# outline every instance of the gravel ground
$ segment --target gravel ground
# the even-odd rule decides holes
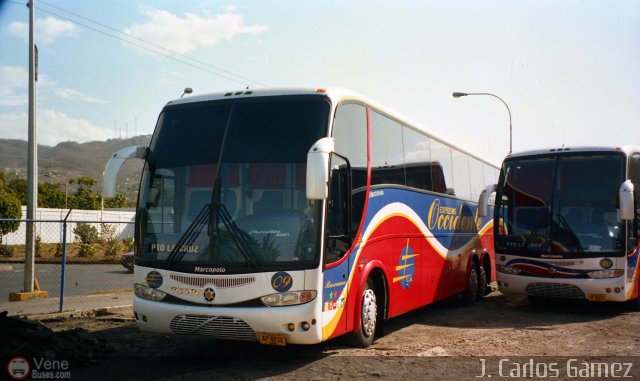
[[[534,306],[524,297],[502,295],[495,291],[484,300],[466,308],[453,298],[387,321],[381,336],[367,349],[349,348],[341,339],[311,346],[268,347],[254,343],[219,341],[195,337],[153,335],[140,333],[135,326],[130,307],[62,315],[45,315],[25,320],[10,319],[0,320],[0,334],[4,337],[0,349],[4,365],[13,356],[21,355],[33,362],[43,358],[51,360],[54,365],[66,362],[68,374],[74,379],[118,380],[263,379],[281,380],[386,379],[396,380],[419,379],[476,380],[483,378],[570,379],[640,378],[640,330],[640,312],[631,312],[617,304],[597,304],[556,301]]]

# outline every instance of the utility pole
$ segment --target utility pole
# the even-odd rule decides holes
[[[29,0],[29,77],[28,122],[28,171],[27,175],[28,179],[27,200],[27,223],[26,248],[24,286],[23,292],[34,292],[34,286],[35,239],[34,228],[35,210],[37,206],[37,151],[36,128],[36,94],[35,83],[36,59],[34,37],[34,13],[35,9],[34,0]]]
[[[30,299],[36,297],[47,297],[47,292],[40,291],[34,274],[35,266],[35,225],[33,221],[36,217],[38,177],[37,158],[36,121],[36,92],[37,70],[37,48],[34,42],[34,0],[29,0],[27,5],[29,8],[29,75],[28,118],[28,138],[27,199],[27,225],[25,249],[25,267],[23,292],[10,294],[10,301],[18,301]]]

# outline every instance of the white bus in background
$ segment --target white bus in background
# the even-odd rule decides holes
[[[495,191],[494,224],[494,237],[498,286],[502,293],[527,294],[534,302],[546,297],[580,299],[595,301],[629,301],[636,306],[639,300],[638,259],[640,168],[640,147],[608,148],[564,148],[541,150],[508,155],[502,165],[498,185],[488,186],[480,199],[480,211],[484,214],[489,194]]]

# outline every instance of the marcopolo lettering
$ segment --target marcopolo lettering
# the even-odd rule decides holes
[[[224,273],[226,272],[226,268],[222,267],[207,267],[195,266],[194,271],[197,273]]]

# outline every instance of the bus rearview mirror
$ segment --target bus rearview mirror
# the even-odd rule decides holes
[[[491,194],[495,192],[497,188],[496,184],[486,186],[481,193],[479,197],[478,206],[478,213],[479,217],[487,217],[488,213],[488,204]]]
[[[635,218],[634,197],[634,186],[631,180],[627,180],[619,187],[619,198],[620,218],[623,220],[632,220]]]
[[[308,152],[307,159],[306,184],[306,197],[311,200],[325,200],[328,196],[329,166],[330,153],[334,151],[335,142],[333,138],[329,137],[325,137],[314,143]]]
[[[125,161],[133,158],[144,159],[146,154],[146,146],[130,146],[122,148],[112,155],[107,164],[103,173],[103,181],[102,194],[104,199],[111,199],[115,197],[116,189],[116,180],[118,172]]]

